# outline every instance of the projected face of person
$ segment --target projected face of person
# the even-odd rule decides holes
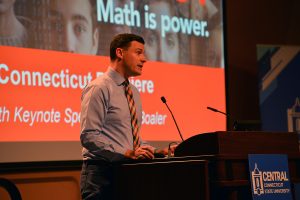
[[[170,3],[167,1],[151,1],[149,5],[149,12],[155,13],[159,23],[158,22],[157,29],[153,30],[146,29],[145,38],[146,42],[145,47],[146,51],[147,59],[167,62],[178,63],[179,61],[179,42],[178,35],[174,33],[170,32],[166,33],[166,37],[162,37],[161,33],[160,16],[162,15],[166,15],[173,16]]]
[[[93,20],[92,7],[89,0],[84,1],[80,0],[58,0],[51,2],[50,14],[51,34],[52,39],[51,41],[52,49],[56,50],[60,50],[77,53],[92,54],[96,54],[98,49],[98,30],[94,26]]]
[[[0,3],[0,15],[7,13],[8,11],[12,11],[14,3],[15,3],[15,0],[1,0]]]
[[[118,25],[114,24],[113,27],[112,33],[110,33],[112,36],[117,34],[124,33],[129,33],[131,32],[131,28],[130,27],[125,25],[120,25],[122,24]],[[125,6],[123,5],[125,5],[129,6],[131,1],[132,0],[117,0],[119,1],[115,1],[114,4],[115,7],[119,7],[121,8]]]
[[[223,48],[222,43],[223,43],[222,38],[222,27],[219,25],[211,31],[211,34],[209,40],[208,59],[208,65],[214,67],[224,67],[224,65],[222,57],[223,51],[222,53]]]
[[[27,30],[22,22],[18,19],[17,18],[14,12],[14,6],[15,0],[0,0],[0,45],[13,46],[25,47],[27,46],[27,42],[28,36]],[[25,18],[21,18],[24,19],[21,21],[26,22]]]

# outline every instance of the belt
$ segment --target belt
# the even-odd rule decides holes
[[[112,164],[111,162],[104,160],[83,160],[83,163],[87,165],[105,165],[103,164],[107,165]]]

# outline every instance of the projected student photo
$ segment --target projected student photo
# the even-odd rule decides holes
[[[30,21],[23,17],[18,16],[18,18],[15,14],[14,7],[15,0],[3,0],[1,1],[0,2],[0,45],[14,46],[25,47],[27,46],[28,34],[28,30],[27,32],[26,26],[29,26],[30,22]]]
[[[154,1],[146,0],[142,0],[137,2],[139,3],[138,8],[140,10],[147,10],[148,8],[148,13],[156,13],[156,18],[157,26],[155,29],[143,28],[141,33],[145,38],[146,43],[145,45],[146,51],[146,55],[149,60],[156,61],[168,62],[173,63],[188,63],[189,61],[185,55],[185,51],[187,51],[187,44],[184,40],[182,35],[175,33],[171,31],[166,33],[165,37],[162,36],[161,31],[161,24],[160,15],[167,15],[171,17],[179,15],[178,9],[176,1],[170,0],[160,0]],[[136,32],[139,33],[139,29],[135,29]],[[146,21],[142,18],[142,22]],[[145,5],[149,6],[146,9]],[[145,27],[145,25],[142,26]]]
[[[97,54],[98,52],[99,33],[97,28],[96,9],[95,0],[51,0],[48,5],[44,5],[43,12],[47,12],[43,16],[42,22],[49,27],[39,27],[42,33],[36,33],[43,37],[43,44],[40,48],[70,52],[74,53],[91,54]]]
[[[222,29],[221,25],[218,25],[212,29],[210,38],[208,42],[208,50],[209,48],[208,55],[208,66],[215,67],[224,67],[224,60],[222,59],[223,49],[222,43],[223,45]]]
[[[191,64],[201,64],[205,66],[212,67],[224,67],[223,54],[223,38],[222,34],[223,34],[221,1],[206,0],[204,5],[203,5],[196,1],[193,1],[191,5],[191,18],[199,20],[204,20],[208,22],[207,30],[209,31],[209,37],[200,38],[195,36],[191,37]]]
[[[99,34],[101,39],[100,41],[99,39],[99,53],[100,55],[109,56],[109,51],[110,51],[109,47],[109,43],[113,38],[116,34],[123,33],[131,33],[131,27],[124,24],[114,24],[102,22],[99,22],[99,29],[101,30]],[[125,5],[129,6],[131,0],[116,0],[118,1],[113,1],[113,4],[115,8],[124,8]]]

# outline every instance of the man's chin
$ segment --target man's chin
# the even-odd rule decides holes
[[[142,75],[142,71],[135,71],[133,76],[138,76]]]

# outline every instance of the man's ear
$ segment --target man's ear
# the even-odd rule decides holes
[[[118,59],[122,59],[123,57],[123,49],[119,48],[117,48],[116,51],[116,55]]]

